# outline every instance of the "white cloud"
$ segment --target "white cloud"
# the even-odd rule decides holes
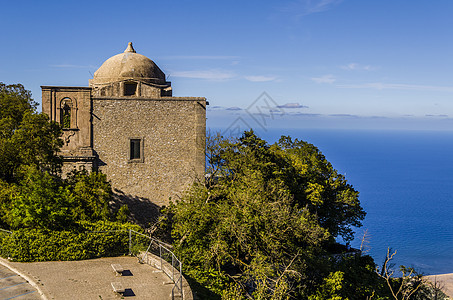
[[[213,106],[209,105],[208,107],[207,105],[207,109],[212,110],[222,110],[226,108],[222,106]]]
[[[50,65],[51,67],[60,68],[73,68],[88,69],[92,69],[97,67],[90,65],[82,65],[64,64],[58,64],[56,65]]]
[[[297,17],[301,17],[315,13],[318,13],[326,11],[332,8],[342,2],[342,0],[300,0],[292,2],[283,9],[290,12],[295,12]]]
[[[277,79],[277,77],[273,76],[265,76],[257,75],[255,76],[245,76],[244,78],[249,81],[254,82],[262,82],[273,81]]]
[[[279,105],[276,107],[281,108],[291,109],[304,108],[308,108],[308,106],[302,105],[298,103],[287,103],[283,105]]]
[[[336,117],[351,118],[357,118],[360,116],[353,114],[329,114],[328,116],[332,117]]]
[[[345,70],[358,70],[371,71],[376,69],[376,68],[369,65],[362,65],[355,63],[351,63],[340,67]]]
[[[336,80],[334,76],[330,74],[319,77],[314,77],[310,79],[317,83],[326,83],[331,84],[335,82]]]
[[[229,71],[219,70],[194,70],[192,71],[179,71],[169,72],[169,75],[174,77],[193,78],[197,79],[218,80],[226,80],[231,79],[236,77],[236,76],[233,72]]]
[[[426,114],[425,117],[429,117],[442,118],[448,118],[448,115],[444,114]]]
[[[181,55],[181,56],[176,55],[174,56],[166,56],[160,57],[160,59],[171,60],[237,60],[241,58],[238,56],[217,55],[203,55],[185,56]]]
[[[453,92],[453,86],[440,86],[420,85],[404,84],[386,83],[382,83],[377,82],[377,83],[352,84],[346,84],[336,85],[340,88],[363,89],[372,89],[383,90],[387,89],[400,90],[411,90],[426,91],[449,92]]]
[[[330,9],[334,6],[335,6],[341,2],[341,0],[303,0],[305,1],[301,1],[306,5],[308,14],[309,13],[313,13],[322,12]]]
[[[233,111],[237,111],[244,110],[242,108],[238,107],[229,107],[225,109],[228,110]]]

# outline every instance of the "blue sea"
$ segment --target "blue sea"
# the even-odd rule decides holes
[[[261,138],[274,143],[282,134],[301,139],[316,145],[339,172],[345,175],[349,183],[360,192],[360,201],[367,214],[362,227],[356,229],[356,238],[351,245],[359,249],[365,231],[366,233],[365,251],[373,257],[378,265],[382,265],[388,246],[397,252],[394,261],[396,266],[402,265],[414,267],[417,271],[426,274],[453,273],[453,132],[413,131],[385,131],[286,129],[270,129],[257,133]]]

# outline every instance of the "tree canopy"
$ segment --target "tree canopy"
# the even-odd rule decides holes
[[[11,229],[28,228],[46,228],[57,230],[72,228],[77,221],[85,221],[94,222],[104,220],[115,220],[115,215],[108,206],[111,199],[112,189],[105,175],[98,172],[76,171],[69,174],[61,174],[62,159],[58,153],[63,143],[61,138],[62,132],[60,124],[50,121],[46,114],[36,112],[36,104],[31,97],[31,93],[20,84],[7,85],[0,82],[0,227]],[[123,207],[120,217],[123,222],[127,220],[127,208]]]
[[[62,159],[56,154],[64,142],[60,139],[61,133],[60,125],[54,122],[49,122],[47,115],[35,112],[37,104],[32,100],[30,92],[24,89],[21,84],[7,85],[0,82],[0,179],[9,182],[17,182],[22,177],[21,170],[26,166],[34,166],[42,170],[48,171],[52,173],[56,173],[61,169]]]
[[[197,266],[210,271],[212,275],[203,279],[214,290],[222,290],[222,283],[215,284],[223,275],[226,282],[234,281],[246,292],[254,291],[256,295],[269,288],[283,295],[301,295],[301,289],[292,289],[292,285],[304,286],[321,275],[316,266],[326,257],[325,249],[335,242],[335,238],[340,237],[349,242],[353,236],[352,226],[360,226],[365,214],[358,199],[358,192],[336,171],[314,145],[287,137],[282,137],[278,143],[271,145],[258,137],[250,130],[237,140],[222,139],[219,135],[208,139],[208,179],[206,183],[195,184],[189,192],[175,205],[171,207],[174,244],[178,252],[190,266]]]
[[[402,279],[380,276],[373,259],[357,250],[347,252],[347,247],[336,242],[339,238],[346,242],[352,241],[354,228],[360,226],[365,214],[359,202],[358,193],[347,181],[343,175],[339,174],[315,146],[307,142],[282,136],[277,143],[270,145],[251,131],[247,131],[238,139],[226,139],[219,135],[207,137],[207,180],[193,185],[183,197],[167,209],[167,225],[171,226],[173,242],[177,255],[183,260],[187,276],[195,282],[192,286],[203,286],[201,298],[226,299],[299,299],[319,300],[332,299],[430,299],[423,296],[432,293],[433,289],[422,283],[420,275],[414,272]],[[411,298],[392,296],[401,288]]]

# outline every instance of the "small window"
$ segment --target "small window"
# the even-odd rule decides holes
[[[141,140],[139,139],[130,139],[130,160],[140,159],[142,158],[141,151]]]
[[[71,126],[71,109],[69,105],[65,103],[63,107],[62,108],[62,112],[61,123],[64,129],[65,128],[70,128]]]
[[[60,124],[62,125],[63,129],[69,129],[73,127],[73,122],[72,118],[73,106],[72,100],[68,98],[64,98],[61,102],[60,111]]]
[[[128,162],[133,163],[143,163],[144,161],[144,145],[143,138],[129,138],[129,158]]]
[[[137,83],[134,82],[124,83],[124,96],[135,96],[136,94],[137,87]]]

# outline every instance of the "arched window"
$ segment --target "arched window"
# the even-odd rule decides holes
[[[63,99],[61,103],[60,116],[60,124],[61,124],[63,128],[67,128],[67,129],[71,128],[72,106],[72,102],[70,99],[66,98],[64,99]]]

